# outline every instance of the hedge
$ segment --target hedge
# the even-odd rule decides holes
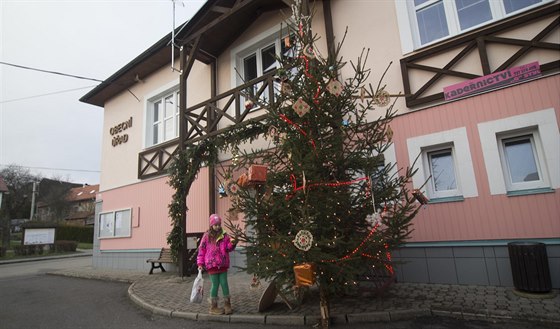
[[[84,243],[93,243],[94,227],[69,226],[61,226],[56,227],[56,240],[69,240],[76,241]]]

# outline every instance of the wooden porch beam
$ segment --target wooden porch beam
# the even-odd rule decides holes
[[[183,44],[187,44],[204,34],[208,31],[216,26],[227,18],[228,18],[243,8],[249,5],[247,4],[253,3],[253,0],[247,0],[245,1],[236,3],[233,8],[232,8],[226,13],[215,19],[215,20],[208,24],[203,28],[195,32],[183,40]]]
[[[231,9],[231,8],[215,5],[211,8],[212,11],[224,14],[230,11]]]
[[[505,62],[501,66],[496,69],[496,71],[500,71],[505,69],[509,67],[525,54],[531,50],[531,48],[535,47],[539,44],[540,40],[547,36],[550,32],[557,28],[560,23],[560,17],[557,17],[545,28],[532,39],[528,42],[520,49]]]
[[[335,54],[334,33],[332,15],[331,4],[330,0],[323,0],[323,9],[325,22],[326,36],[328,55],[330,60],[335,60]]]

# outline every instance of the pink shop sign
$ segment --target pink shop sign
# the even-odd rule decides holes
[[[444,87],[444,92],[445,100],[452,100],[457,98],[479,93],[504,86],[512,84],[538,76],[541,74],[539,62],[533,62],[524,65],[493,73],[482,77],[459,83],[450,86]]]

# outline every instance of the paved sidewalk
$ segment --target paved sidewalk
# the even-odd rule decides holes
[[[545,298],[528,298],[515,293],[512,288],[481,286],[399,283],[393,285],[382,298],[364,295],[359,297],[345,297],[334,300],[331,305],[331,313],[334,323],[349,323],[405,320],[420,316],[449,316],[466,319],[489,320],[515,320],[560,323],[560,295],[557,289]],[[151,276],[146,273],[106,270],[88,267],[50,272],[51,274],[82,278],[122,281],[131,283],[128,292],[131,300],[140,306],[157,314],[196,320],[206,320],[224,322],[239,322],[284,325],[312,325],[317,323],[320,316],[318,294],[311,294],[301,306],[291,310],[278,298],[269,310],[261,313],[257,312],[258,302],[266,285],[263,281],[258,289],[250,288],[251,277],[243,273],[229,274],[229,283],[234,311],[233,315],[212,316],[208,314],[208,303],[193,304],[188,301],[195,276],[180,278],[172,273],[155,273]],[[205,275],[205,293],[209,291],[211,280]]]

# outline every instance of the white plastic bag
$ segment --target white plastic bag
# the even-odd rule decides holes
[[[190,300],[191,303],[201,303],[203,299],[203,290],[204,280],[202,276],[202,271],[200,270],[199,269],[198,274],[193,283]]]

